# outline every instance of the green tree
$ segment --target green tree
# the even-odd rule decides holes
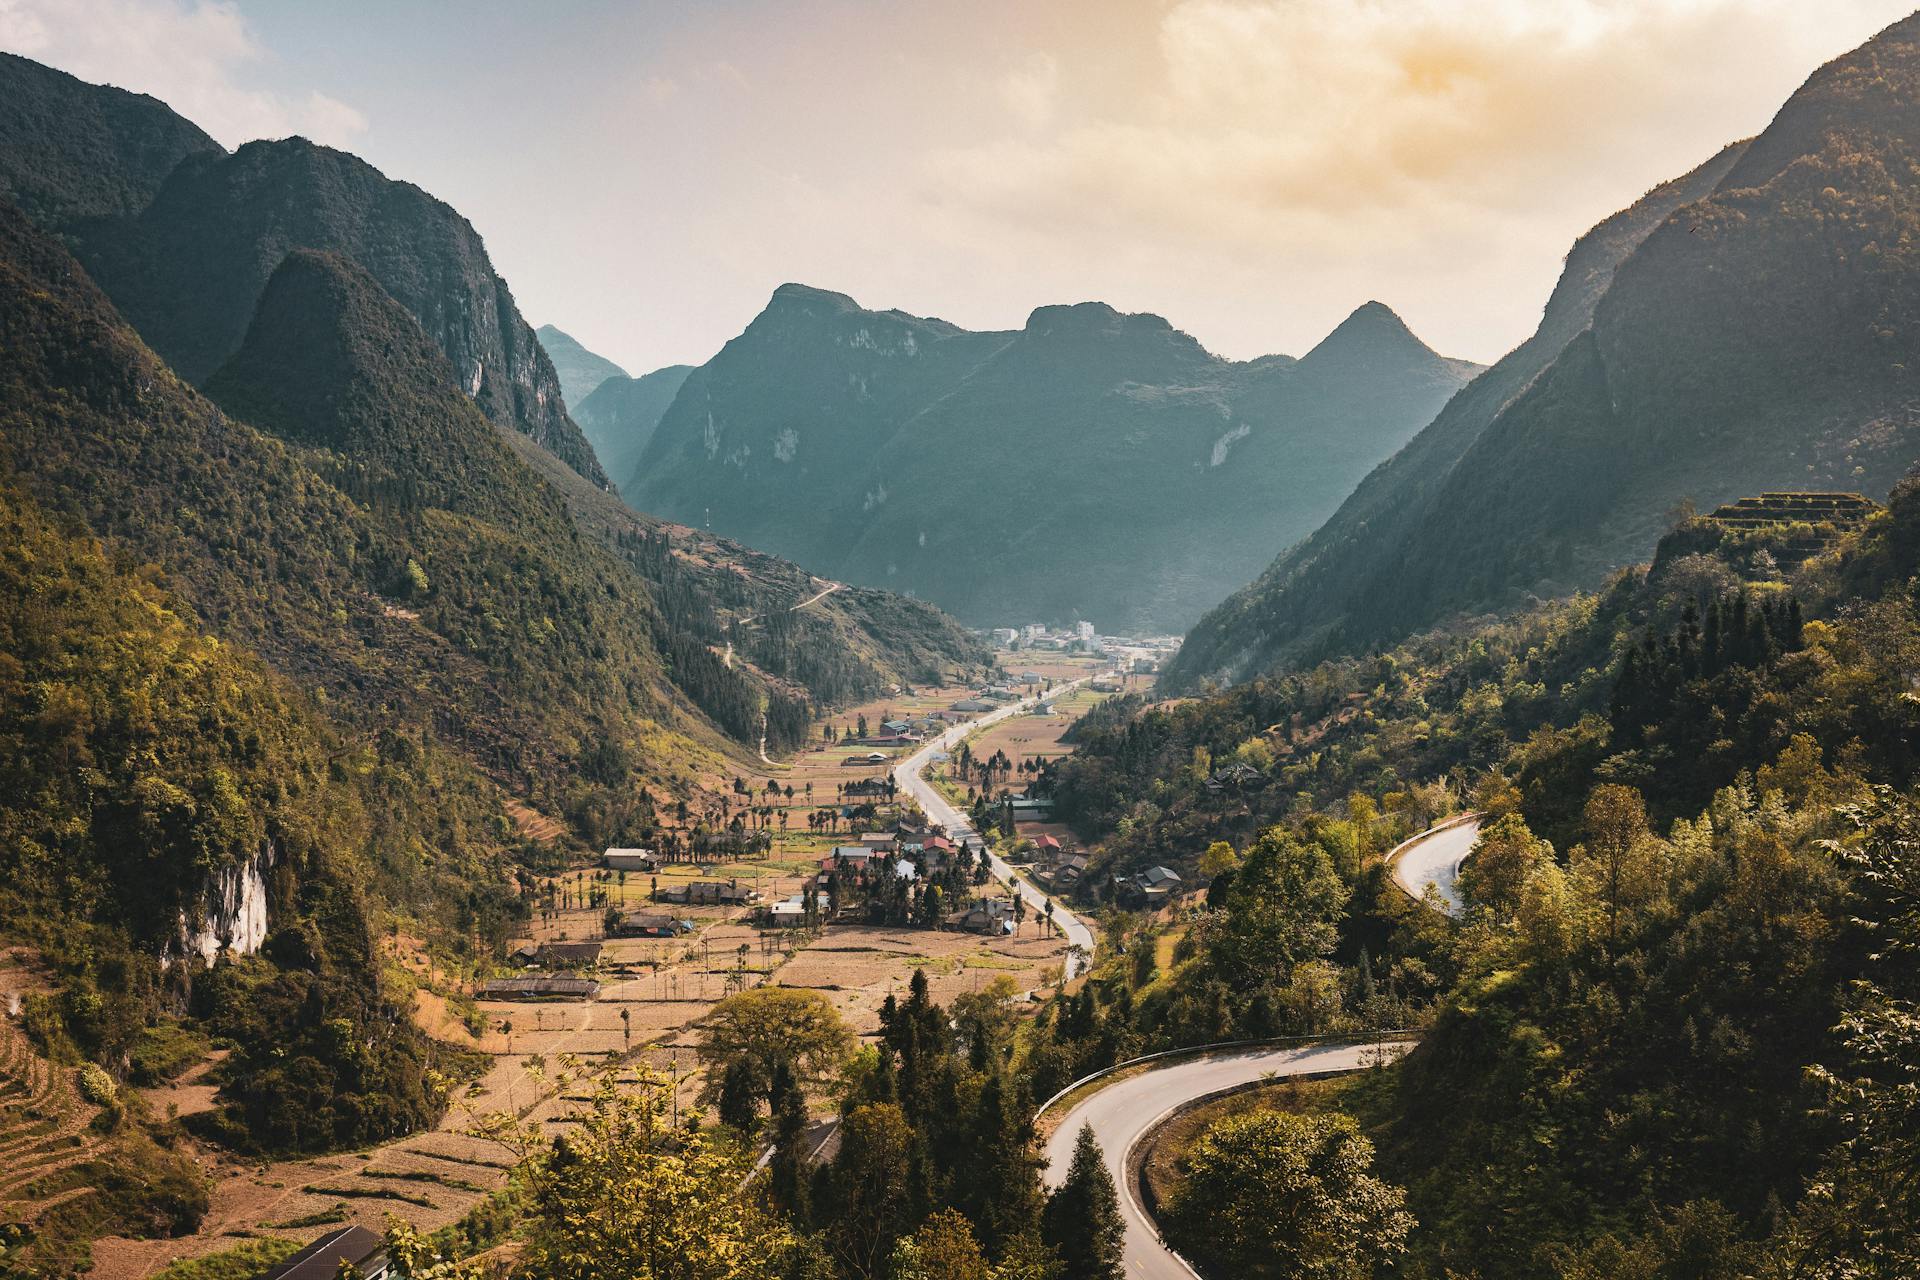
[[[824,993],[769,985],[739,992],[720,1000],[704,1021],[705,1038],[697,1052],[708,1070],[702,1098],[713,1103],[730,1094],[770,1101],[775,1073],[781,1062],[789,1064],[801,1088],[823,1086],[836,1076],[852,1049],[852,1034]]]
[[[1290,973],[1297,963],[1322,956],[1333,947],[1347,895],[1323,847],[1302,841],[1278,826],[1262,834],[1234,876],[1232,886],[1206,922],[1205,937],[1210,964],[1229,986],[1244,988],[1263,984]]]
[[[951,1210],[943,1210],[934,1214],[910,1236],[900,1238],[896,1243],[889,1264],[890,1280],[990,1280],[988,1262],[965,1216]]]
[[[1517,909],[1528,881],[1544,866],[1553,861],[1553,846],[1534,836],[1519,813],[1508,813],[1484,828],[1459,873],[1459,890],[1469,903],[1485,907],[1502,917],[1508,917]]]
[[[1234,1275],[1307,1277],[1311,1280],[1363,1280],[1402,1254],[1414,1219],[1404,1210],[1405,1193],[1372,1175],[1373,1148],[1350,1117],[1339,1115],[1304,1116],[1269,1110],[1225,1119],[1210,1127],[1187,1156],[1187,1176],[1168,1201],[1165,1219],[1183,1249],[1199,1261]]]
[[[1116,1189],[1090,1125],[1081,1127],[1066,1178],[1049,1197],[1043,1215],[1043,1239],[1057,1251],[1063,1265],[1062,1280],[1121,1280],[1125,1227],[1119,1211]]]
[[[537,1157],[529,1180],[533,1191],[533,1216],[525,1258],[528,1274],[570,1280],[777,1280],[779,1259],[795,1242],[784,1225],[764,1210],[745,1185],[746,1164],[742,1155],[708,1143],[702,1134],[673,1131],[667,1120],[665,1087],[646,1087],[623,1094],[610,1083],[601,1084],[579,1127],[557,1140],[549,1151]]]
[[[851,1275],[866,1280],[882,1275],[894,1241],[911,1227],[910,1192],[915,1134],[897,1104],[876,1103],[854,1108],[846,1116],[841,1129],[841,1146],[828,1175],[832,1196],[832,1219],[826,1231],[833,1255]]]

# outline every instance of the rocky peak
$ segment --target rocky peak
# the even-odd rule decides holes
[[[1418,338],[1391,308],[1377,301],[1369,301],[1355,310],[1299,361],[1302,368],[1323,371],[1348,371],[1369,366],[1388,368],[1438,361],[1440,357]]]

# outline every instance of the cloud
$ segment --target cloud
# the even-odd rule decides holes
[[[158,97],[229,147],[254,138],[302,134],[324,143],[345,146],[367,130],[367,119],[357,108],[321,92],[289,93],[248,85],[248,73],[271,63],[235,5],[207,0],[0,0],[0,48],[42,61],[87,80],[112,84]]]
[[[1041,51],[1029,55],[1001,77],[998,87],[1003,103],[1016,120],[1030,128],[1040,128],[1050,123],[1054,115],[1059,78],[1058,61],[1052,56]]]
[[[917,189],[924,224],[987,253],[1039,258],[1064,247],[1145,279],[1257,261],[1268,275],[1322,275],[1337,261],[1352,281],[1398,269],[1427,278],[1444,270],[1456,289],[1477,263],[1511,265],[1520,251],[1551,265],[1578,232],[1738,137],[1754,132],[1818,63],[1844,51],[1905,10],[1896,0],[1423,0],[1180,0],[1161,9],[1143,70],[1127,94],[1075,102],[1063,76],[1015,74],[1001,87],[1020,124],[927,153]]]

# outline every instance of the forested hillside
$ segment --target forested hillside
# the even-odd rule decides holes
[[[1386,307],[1368,303],[1303,359],[1273,356],[1243,364],[1220,359],[1155,315],[1123,315],[1100,303],[1038,308],[1021,331],[974,333],[936,319],[867,310],[842,295],[787,284],[739,338],[686,378],[624,491],[634,505],[788,556],[820,573],[924,596],[976,624],[1086,619],[1107,630],[1165,630],[1182,626],[1333,510],[1340,494],[1426,422],[1475,368],[1433,354]]]
[[[1288,658],[1391,641],[1441,620],[1597,585],[1614,567],[1644,559],[1685,500],[1704,508],[1765,488],[1887,490],[1919,456],[1907,346],[1917,297],[1906,249],[1917,213],[1911,140],[1920,116],[1920,20],[1908,19],[1815,74],[1760,136],[1622,214],[1606,241],[1629,248],[1592,310],[1591,326],[1543,326],[1542,337],[1561,344],[1536,375],[1527,372],[1543,349],[1522,350],[1484,377],[1350,501],[1342,514],[1201,623],[1171,677],[1177,681],[1251,673]],[[1510,364],[1525,386],[1491,381]]]
[[[1432,1022],[1424,1043],[1395,1074],[1343,1098],[1378,1144],[1380,1172],[1408,1189],[1410,1275],[1499,1277],[1899,1275],[1899,1225],[1915,1222],[1911,1197],[1884,1199],[1846,1168],[1858,1156],[1891,1159],[1890,1065],[1913,1048],[1897,1010],[1859,982],[1907,983],[1879,953],[1910,938],[1887,899],[1912,819],[1903,798],[1920,775],[1908,671],[1920,628],[1914,597],[1920,487],[1907,482],[1868,527],[1788,576],[1775,567],[1795,528],[1735,535],[1704,519],[1675,531],[1653,568],[1623,571],[1602,590],[1459,633],[1431,633],[1370,657],[1344,657],[1162,709],[1111,701],[1080,730],[1078,750],[1041,783],[1117,870],[1166,861],[1213,886],[1170,974],[1134,988],[1069,1071],[1113,1053],[1188,1041]],[[1467,908],[1455,921],[1403,897],[1379,859],[1399,839],[1468,804],[1487,826],[1461,880]]]
[[[0,194],[43,225],[64,229],[89,219],[131,215],[145,207],[169,173],[187,156],[221,150],[212,138],[153,97],[89,83],[17,55],[0,53],[0,138]]]

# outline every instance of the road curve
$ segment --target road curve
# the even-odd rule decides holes
[[[1045,1146],[1047,1185],[1056,1188],[1065,1178],[1081,1127],[1091,1125],[1115,1184],[1126,1229],[1123,1262],[1127,1280],[1195,1280],[1197,1273],[1161,1240],[1157,1227],[1140,1203],[1135,1182],[1126,1175],[1126,1166],[1136,1146],[1161,1121],[1188,1102],[1268,1078],[1355,1070],[1389,1060],[1411,1046],[1407,1043],[1366,1041],[1222,1051],[1202,1057],[1178,1060],[1101,1088],[1069,1109]]]
[[[1052,699],[1092,677],[1084,677],[1004,705],[977,718],[952,727],[925,744],[893,769],[896,785],[917,801],[930,820],[945,828],[950,838],[957,840],[976,835],[968,817],[953,806],[921,775],[935,752],[952,750],[963,738],[980,729],[1023,712],[1043,697]],[[1084,956],[1077,965],[1070,958],[1068,977],[1075,977],[1091,962],[1095,949],[1095,935],[1086,923],[1069,911],[1061,901],[1055,898],[1053,919],[1068,942],[1081,948]],[[1048,896],[1031,883],[1016,876],[1010,866],[991,852],[987,853],[991,873],[1024,899],[1036,920],[1044,911]]]
[[[1479,837],[1481,825],[1478,815],[1464,814],[1429,829],[1401,844],[1388,856],[1396,884],[1416,900],[1423,897],[1428,886],[1436,887],[1450,915],[1457,913],[1461,905],[1457,884],[1460,868]]]

